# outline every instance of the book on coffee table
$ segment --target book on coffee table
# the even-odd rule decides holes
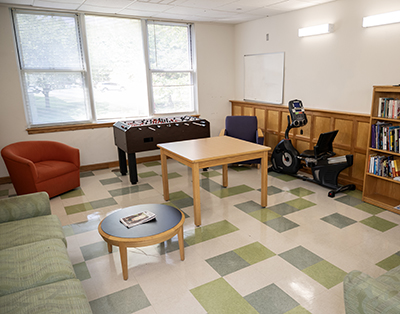
[[[120,219],[120,222],[126,226],[128,228],[144,223],[156,218],[156,215],[153,213],[148,211],[144,211],[139,213],[124,217]]]

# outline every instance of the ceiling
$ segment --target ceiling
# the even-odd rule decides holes
[[[0,0],[1,3],[18,6],[24,6],[36,8],[54,9],[81,12],[91,12],[148,18],[173,20],[176,21],[185,21],[214,22],[221,23],[236,24],[269,16],[271,16],[330,2],[336,0]]]

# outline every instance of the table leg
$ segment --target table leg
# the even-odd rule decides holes
[[[128,160],[129,172],[130,180],[131,184],[135,184],[138,182],[137,167],[136,161],[136,157],[135,153],[128,153]]]
[[[180,255],[182,262],[185,259],[184,246],[183,228],[183,226],[182,225],[179,229],[178,234],[178,239],[179,245]]]
[[[118,147],[118,154],[119,164],[120,172],[122,175],[126,175],[127,173],[127,168],[126,155],[124,151]]]
[[[193,193],[194,213],[194,222],[196,226],[200,226],[201,224],[201,215],[200,196],[200,192],[199,171],[199,165],[195,162],[192,166],[192,177]]]
[[[268,156],[266,151],[263,155],[263,156],[261,159],[261,205],[262,207],[266,207],[267,205],[267,196],[268,178],[268,168],[267,170],[268,164],[268,160],[267,158]]]
[[[163,191],[164,196],[164,200],[168,201],[169,199],[169,193],[168,176],[167,161],[167,157],[165,154],[163,149],[161,147],[160,152],[160,153],[162,172]]]
[[[112,245],[109,243],[107,243],[108,248],[108,252],[111,253],[112,253]]]
[[[223,186],[226,187],[228,186],[228,164],[224,164],[226,165],[223,165]]]
[[[120,245],[119,247],[120,253],[121,265],[122,267],[123,279],[126,280],[128,279],[128,273],[127,256],[127,247],[123,245]]]

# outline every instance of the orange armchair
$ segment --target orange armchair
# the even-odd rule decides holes
[[[79,150],[62,143],[51,141],[26,141],[11,144],[5,147],[1,150],[1,154],[6,166],[12,182],[18,195],[44,191],[48,193],[51,198],[80,186],[80,165]]]

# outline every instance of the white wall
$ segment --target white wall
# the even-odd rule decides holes
[[[371,28],[362,28],[362,18],[366,16],[398,10],[400,10],[400,0],[379,1],[375,0],[338,0],[333,2],[289,13],[240,24],[235,27],[235,91],[237,100],[243,99],[244,76],[243,59],[245,54],[252,54],[278,52],[285,52],[284,106],[292,99],[298,98],[302,100],[305,107],[310,108],[370,114],[372,85],[387,85],[400,84],[400,24],[395,24]],[[322,24],[331,23],[335,24],[335,31],[331,34],[302,38],[297,36],[298,28]],[[265,41],[267,32],[269,36],[269,41]]]
[[[4,6],[0,6],[0,149],[12,142],[32,140],[52,140],[62,142],[80,149],[81,165],[87,165],[114,161],[118,160],[116,147],[113,141],[113,128],[106,128],[75,131],[28,135],[26,131],[27,126],[25,116],[16,55],[9,9]],[[210,121],[213,135],[217,135],[223,126],[223,118],[230,113],[229,101],[234,95],[234,60],[232,51],[234,46],[234,26],[229,25],[209,24],[200,23],[195,25],[197,53],[199,110],[202,117]],[[0,158],[0,178],[9,176],[3,161]],[[138,157],[148,154],[139,152]],[[149,154],[159,154],[157,151]]]

